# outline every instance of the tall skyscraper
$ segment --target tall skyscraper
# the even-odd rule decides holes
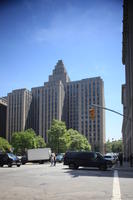
[[[27,128],[31,127],[30,112],[31,111],[30,109],[32,98],[31,92],[26,89],[20,89],[18,90],[14,90],[10,93],[8,95],[7,102],[8,100],[7,115],[7,134],[6,138],[10,141],[11,139],[12,133],[16,131],[21,131],[26,129]]]
[[[86,136],[91,145],[93,150],[104,152],[105,134],[105,117],[104,110],[96,108],[95,111],[95,118],[96,119],[92,120],[89,115],[89,109],[92,108],[90,104],[95,104],[99,105],[104,106],[104,85],[103,80],[99,77],[84,79],[79,81],[75,81],[71,82],[69,76],[68,76],[62,60],[59,60],[54,69],[53,74],[49,76],[49,81],[44,83],[44,86],[35,88],[32,88],[32,94],[33,98],[32,103],[33,114],[32,115],[34,119],[33,125],[33,129],[39,134],[44,137],[46,142],[48,141],[47,135],[47,131],[50,127],[53,119],[57,119],[60,120],[65,121],[67,128],[72,128],[78,131],[82,134]]]
[[[36,124],[35,131],[42,136],[43,136],[46,142],[48,141],[47,135],[46,133],[47,131],[50,127],[53,119],[64,120],[65,122],[65,119],[63,117],[63,112],[65,93],[65,87],[66,83],[70,81],[70,80],[65,69],[63,62],[60,60],[55,67],[51,76],[49,76],[49,81],[44,83],[44,87],[32,88],[33,101],[32,104],[33,112],[34,112],[33,116],[35,121],[34,120],[34,124]],[[36,116],[38,116],[38,119],[36,119]]]
[[[9,141],[13,132],[23,130],[27,128],[33,128],[37,134],[42,136],[46,142],[48,141],[47,132],[51,125],[53,119],[61,120],[65,122],[68,129],[72,128],[78,131],[86,137],[91,145],[93,150],[104,152],[105,136],[105,119],[104,110],[102,109],[95,108],[95,118],[93,121],[90,117],[89,113],[89,109],[92,108],[91,104],[96,104],[104,107],[104,85],[103,80],[99,77],[85,79],[77,81],[71,81],[68,75],[62,60],[59,60],[56,65],[53,71],[52,75],[49,76],[48,82],[45,82],[43,86],[32,88],[31,92],[25,89],[18,90],[14,90],[13,92],[8,94],[8,125],[7,129]]]

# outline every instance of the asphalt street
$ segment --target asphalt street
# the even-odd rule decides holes
[[[57,163],[56,167],[51,167],[49,163],[41,165],[37,164],[31,164],[23,165],[19,168],[15,167],[10,168],[6,167],[0,168],[0,200],[63,200],[94,200],[92,199],[101,200],[133,200],[133,169],[125,165],[122,167],[116,166],[115,168],[105,171],[101,171],[97,169],[91,168],[80,168],[77,170],[72,170],[62,164]]]

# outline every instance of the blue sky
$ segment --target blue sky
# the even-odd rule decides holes
[[[14,89],[25,88],[30,89],[37,86],[42,86],[47,80],[58,60],[62,59],[69,75],[72,81],[91,77],[100,76],[104,80],[105,100],[106,107],[110,108],[122,113],[121,94],[121,86],[125,81],[125,70],[122,64],[122,0],[70,0],[15,0],[0,0],[0,84],[0,97],[5,96]],[[106,139],[117,139],[121,138],[122,117],[106,111]]]

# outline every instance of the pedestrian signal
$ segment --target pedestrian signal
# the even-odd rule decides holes
[[[90,117],[93,121],[95,118],[95,112],[94,108],[93,108],[89,110]]]

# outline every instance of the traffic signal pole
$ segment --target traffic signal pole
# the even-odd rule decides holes
[[[95,107],[100,108],[106,110],[107,110],[114,113],[125,117],[126,119],[131,120],[128,116],[122,114],[116,111],[102,106],[95,104],[91,104],[92,107]]]
[[[124,116],[124,115],[114,110],[104,107],[101,106],[96,104],[91,104],[92,107],[96,107],[107,110],[113,112],[122,116]]]

